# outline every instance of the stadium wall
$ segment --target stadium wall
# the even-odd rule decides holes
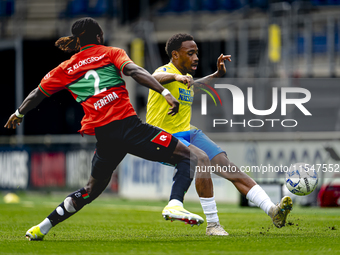
[[[215,133],[209,135],[213,140],[217,140],[219,145],[227,152],[229,158],[238,166],[261,184],[284,184],[284,173],[292,163],[302,162],[314,165],[319,174],[320,184],[330,182],[335,173],[339,173],[340,158],[338,154],[340,150],[339,136],[338,132],[322,133],[301,133],[293,135],[281,133],[280,137],[274,133],[257,134],[253,133],[234,134],[230,133],[222,134]],[[1,139],[0,156],[0,189],[13,191],[26,190],[74,190],[84,185],[87,181],[90,173],[91,163],[95,145],[90,138],[81,144],[78,136],[52,136],[50,137],[30,137],[26,137],[22,140],[27,143],[23,146],[15,146]],[[122,198],[137,199],[167,200],[170,193],[174,168],[155,162],[147,161],[133,156],[127,155],[120,165],[119,169],[114,173],[112,181],[107,190],[118,193]],[[241,197],[231,182],[213,175],[215,197],[217,201],[232,203],[238,203]],[[186,200],[198,201],[194,182],[186,195]],[[36,143],[41,140],[41,144]]]
[[[0,189],[13,191],[28,190],[37,190],[41,191],[52,190],[66,190],[77,189],[83,186],[87,183],[91,170],[91,163],[94,151],[94,144],[85,145],[63,144],[64,145],[52,144],[47,145],[27,144],[22,147],[15,147],[5,146],[0,148]],[[112,181],[108,188],[111,192],[117,192],[118,186],[116,172],[113,176]]]
[[[301,162],[309,164],[314,166],[318,172],[320,180],[320,184],[327,183],[332,180],[333,175],[340,172],[339,161],[333,159],[329,152],[329,148],[332,148],[334,152],[340,151],[340,145],[338,141],[322,140],[317,142],[313,141],[277,141],[252,141],[230,142],[219,142],[218,145],[226,151],[230,159],[238,166],[261,184],[283,184],[285,181],[285,173],[289,168],[291,164]],[[129,156],[124,159],[121,165],[119,176],[119,193],[122,197],[134,199],[168,199],[171,189],[174,168],[157,163],[143,160],[133,156]],[[217,201],[232,203],[239,203],[240,195],[232,184],[224,179],[213,175],[214,189],[214,194]],[[199,200],[193,183],[186,195],[186,200]]]

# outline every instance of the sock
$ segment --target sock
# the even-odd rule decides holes
[[[74,212],[72,213],[68,212],[65,207],[64,202],[64,201],[46,218],[48,218],[50,222],[53,227],[59,223],[65,220],[70,217],[70,216],[74,214]]]
[[[180,201],[176,199],[173,199],[169,201],[168,206],[179,206],[183,207],[183,203]]]
[[[47,234],[52,227],[52,225],[49,219],[47,218],[45,219],[39,224],[38,225],[40,228],[41,233],[45,235]]]
[[[268,216],[269,214],[269,212],[272,206],[276,206],[275,205],[271,200],[264,190],[257,184],[250,189],[246,196],[246,198],[253,202],[256,206],[260,207]]]
[[[217,210],[216,203],[214,197],[208,198],[204,198],[200,197],[200,202],[203,209],[204,213],[206,216],[207,223],[212,222],[219,222],[219,218],[217,214],[218,211]]]
[[[80,210],[87,204],[91,202],[92,202],[93,198],[90,198],[90,197],[84,188],[81,189],[69,195],[51,214],[47,217],[52,225],[53,226],[54,226],[70,217],[72,215]],[[76,205],[76,209],[73,205],[72,199],[73,201],[74,200]]]
[[[190,175],[190,169],[191,165],[189,159],[184,159],[177,164],[177,170],[173,178],[173,183],[170,197],[170,201],[173,199],[180,200],[178,201],[183,202],[185,193],[186,193],[190,186],[193,179]],[[193,168],[196,166],[192,166]]]

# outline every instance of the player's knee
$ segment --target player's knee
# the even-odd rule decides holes
[[[209,166],[210,164],[210,160],[207,154],[203,151],[202,151],[197,154],[198,160],[198,165]]]
[[[225,153],[221,153],[217,155],[211,160],[212,165],[216,167],[216,169],[220,169],[221,165],[222,166],[226,167],[227,171],[224,172],[230,173],[234,173],[239,172],[239,170],[237,166],[232,162],[229,159]]]
[[[195,168],[196,178],[197,179],[204,179],[211,178],[211,174],[210,163],[209,159],[206,155],[202,155],[202,157],[199,156],[199,161],[197,167]]]
[[[181,156],[181,160],[189,161],[191,166],[196,166],[198,162],[199,158],[197,154],[195,153],[197,152],[193,152],[187,147],[184,148],[186,149],[182,152]]]
[[[190,164],[194,166],[196,166],[198,164],[199,158],[197,154],[196,153],[192,153],[191,151],[190,156]]]
[[[181,142],[179,141],[177,144],[172,156],[174,160],[175,163],[179,163],[178,162],[183,160],[187,160],[191,161],[191,158],[194,162],[196,158],[195,156],[190,150],[190,149]]]
[[[91,176],[92,176],[98,180],[104,180],[111,177],[114,170],[115,170],[115,166],[113,166],[111,162],[102,159],[96,154],[95,154],[92,161],[92,167]]]

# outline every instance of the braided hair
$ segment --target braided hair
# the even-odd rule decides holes
[[[188,41],[192,41],[195,39],[190,34],[180,33],[174,35],[170,38],[168,40],[166,43],[165,50],[170,59],[172,58],[172,51],[176,50],[177,51],[181,48],[182,42]]]
[[[59,38],[55,43],[55,46],[66,52],[78,51],[80,48],[82,46],[90,44],[98,44],[97,35],[102,35],[103,31],[97,21],[90,17],[86,17],[78,20],[73,24],[71,31],[73,35]]]

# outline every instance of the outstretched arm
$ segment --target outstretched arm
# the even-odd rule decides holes
[[[168,114],[173,116],[174,115],[178,112],[179,108],[179,102],[173,97],[171,93],[167,90],[148,72],[144,69],[133,63],[129,63],[124,67],[123,72],[125,75],[130,76],[137,82],[142,85],[155,91],[163,95],[167,102],[170,106]]]
[[[46,96],[40,91],[38,87],[37,88],[31,91],[31,92],[25,99],[21,105],[18,109],[17,112],[12,114],[9,118],[7,122],[4,127],[10,129],[16,129],[16,125],[20,125],[23,119],[23,117],[18,117],[16,113],[18,113],[22,115],[24,115],[28,112],[33,109],[40,104],[40,103]]]
[[[214,78],[219,78],[223,77],[226,73],[225,60],[229,60],[227,61],[231,62],[231,55],[224,55],[222,54],[218,57],[217,62],[217,71],[214,73],[197,80],[195,80],[194,85],[197,87],[203,87],[205,83],[206,84],[210,84]]]
[[[205,86],[202,84],[210,84],[214,78],[220,78],[224,76],[226,72],[226,69],[224,61],[227,60],[231,63],[231,55],[224,55],[222,54],[218,57],[217,62],[217,71],[214,73],[197,80],[194,81],[192,77],[186,75],[172,74],[174,73],[159,72],[155,73],[152,75],[158,82],[162,84],[166,84],[174,81],[178,81],[184,83],[182,84],[187,84],[188,88],[188,89],[193,85],[195,85],[195,87],[201,87]]]
[[[160,72],[158,72],[151,75],[161,84],[166,84],[174,81],[178,81],[183,83],[184,84],[188,84],[188,87],[190,87],[194,82],[193,78],[189,76],[185,75],[176,74],[170,73]]]

